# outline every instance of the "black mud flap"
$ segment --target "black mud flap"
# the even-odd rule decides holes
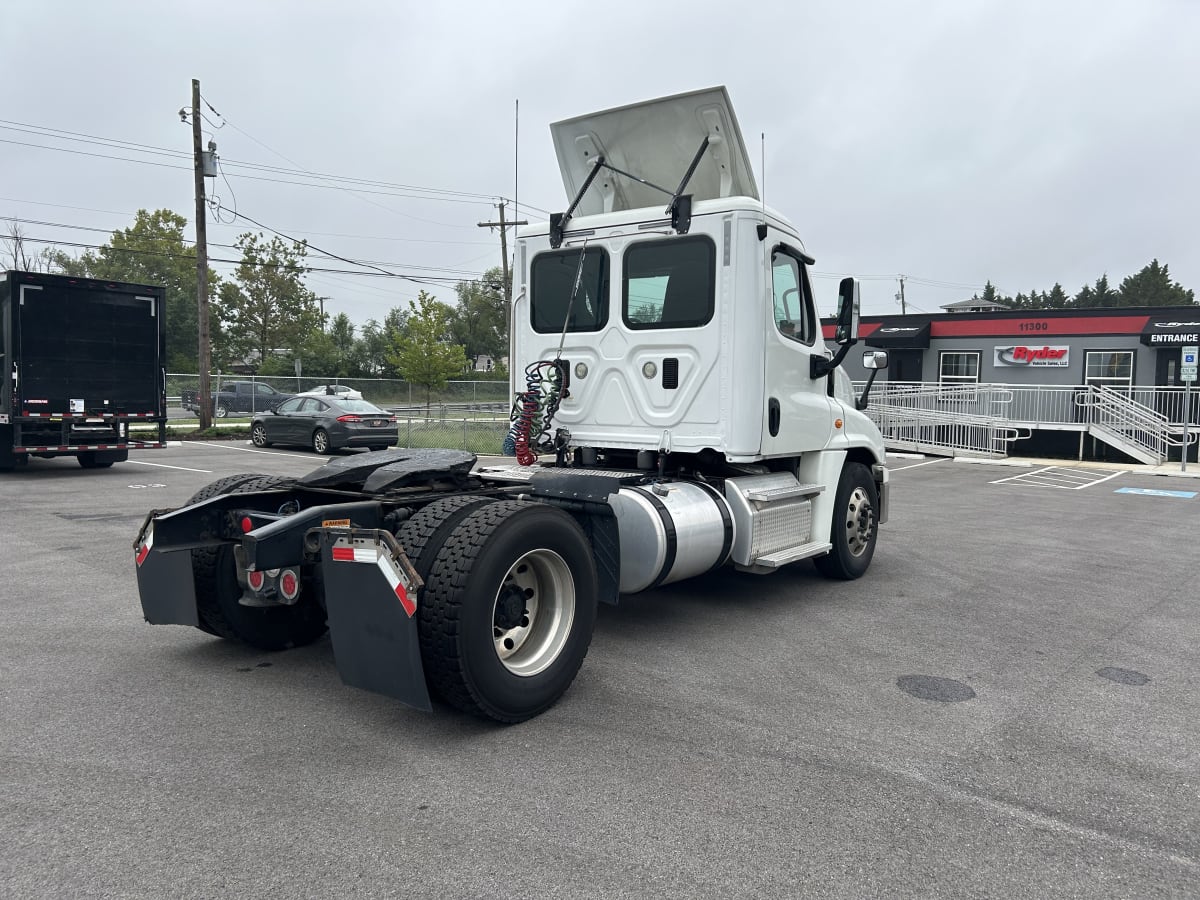
[[[323,528],[313,530],[320,535],[323,581],[330,635],[339,675],[346,684],[390,696],[410,706],[429,712],[432,708],[421,661],[418,631],[415,615],[421,579],[390,532],[373,529]]]
[[[191,551],[162,552],[154,548],[153,519],[156,513],[150,512],[134,544],[137,583],[144,617],[150,624],[173,624],[199,626],[197,609]]]

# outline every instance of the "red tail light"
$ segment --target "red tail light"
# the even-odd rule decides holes
[[[338,417],[336,421],[348,423],[360,423],[364,420],[360,416],[347,414]]]
[[[300,582],[299,573],[293,569],[289,568],[282,571],[279,578],[279,591],[284,601],[289,603],[295,601],[300,593]]]
[[[397,422],[397,417],[395,416],[390,416],[388,419],[388,423],[391,424],[396,424]]]
[[[250,588],[257,592],[262,590],[265,582],[265,577],[263,572],[255,570],[247,573],[247,581]]]

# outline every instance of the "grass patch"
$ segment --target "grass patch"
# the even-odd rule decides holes
[[[248,439],[250,435],[250,429],[248,424],[242,426],[201,429],[195,428],[167,428],[168,437],[180,440],[223,440]]]

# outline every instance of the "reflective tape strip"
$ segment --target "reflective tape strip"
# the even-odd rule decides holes
[[[89,451],[96,450],[115,450],[145,448],[162,448],[167,445],[162,442],[131,442],[122,444],[82,445],[40,446],[18,446],[13,448],[13,452],[23,453]]]
[[[409,593],[409,588],[401,574],[400,569],[387,553],[381,552],[376,545],[360,546],[352,546],[343,539],[339,539],[332,548],[332,557],[334,561],[375,564],[380,570],[408,616],[412,617],[416,611],[416,604]]]
[[[137,549],[135,558],[138,568],[142,565],[147,557],[152,547],[153,541],[153,525],[151,524],[148,528],[142,545]]]

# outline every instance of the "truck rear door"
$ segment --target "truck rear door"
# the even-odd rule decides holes
[[[20,389],[23,413],[158,414],[160,391],[159,331],[161,315],[156,297],[98,289],[49,285],[22,285],[16,311],[19,324],[15,331],[19,341]]]

